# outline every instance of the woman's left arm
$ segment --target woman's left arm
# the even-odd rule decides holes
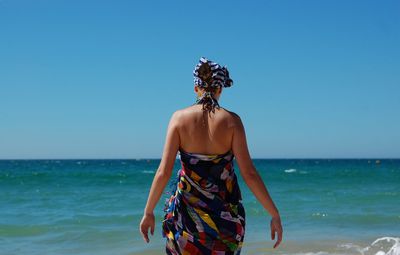
[[[140,224],[140,231],[145,241],[149,242],[148,232],[149,228],[152,235],[154,234],[155,223],[155,219],[153,211],[159,200],[165,187],[167,184],[171,176],[177,153],[180,143],[178,128],[179,121],[178,120],[179,115],[179,111],[176,111],[172,116],[169,123],[162,157],[160,164],[155,174],[150,190],[143,217]]]

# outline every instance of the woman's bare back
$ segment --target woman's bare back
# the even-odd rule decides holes
[[[193,105],[180,110],[179,118],[178,131],[180,139],[180,149],[187,152],[205,154],[222,154],[232,149],[232,142],[235,123],[236,114],[221,107],[215,109],[215,112],[209,115],[203,111],[201,105]]]

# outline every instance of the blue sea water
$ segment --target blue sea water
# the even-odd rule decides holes
[[[160,161],[159,159],[143,159],[139,160],[0,160],[0,254],[164,254],[164,240],[161,234],[162,209],[170,187],[167,187],[155,210],[156,220],[156,231],[149,244],[143,242],[138,229],[139,224],[153,177]],[[254,163],[266,184],[271,195],[280,211],[284,230],[283,245],[292,243],[302,244],[291,249],[288,245],[285,254],[311,254],[309,248],[317,244],[328,243],[316,252],[320,254],[330,254],[329,245],[343,248],[340,254],[377,254],[400,255],[400,160],[352,159],[341,160],[321,159],[291,159],[285,160],[255,159]],[[269,223],[270,217],[257,201],[241,178],[239,168],[234,160],[235,170],[238,176],[246,212],[246,233],[243,254],[271,254],[271,249],[264,253],[257,245],[258,242],[272,246],[270,238]],[[391,243],[390,247],[373,249],[374,241]],[[180,166],[178,159],[174,168],[175,173]],[[279,249],[272,252],[278,254]]]

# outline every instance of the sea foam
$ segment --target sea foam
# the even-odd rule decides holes
[[[356,252],[356,254],[367,255],[400,255],[400,238],[398,237],[381,237],[372,242],[371,244],[365,247],[362,247],[358,245],[351,243],[344,244],[340,245],[337,246],[346,249],[344,250]]]

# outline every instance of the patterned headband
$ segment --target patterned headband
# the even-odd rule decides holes
[[[226,66],[222,67],[219,64],[212,61],[208,60],[204,57],[201,57],[199,62],[195,67],[194,71],[193,72],[195,85],[199,86],[204,88],[209,86],[214,87],[231,87],[233,83],[233,80],[229,78],[229,73]],[[212,74],[211,77],[211,83],[209,84],[205,81],[200,78],[199,75],[199,70],[202,65],[202,64],[207,63],[211,69]]]

